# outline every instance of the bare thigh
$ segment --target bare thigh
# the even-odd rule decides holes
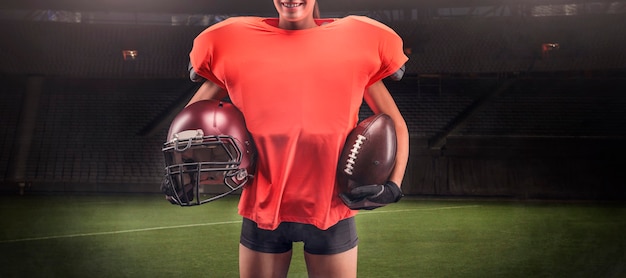
[[[287,252],[275,254],[276,253],[265,253],[252,250],[240,244],[239,249],[239,269],[241,278],[256,277],[266,277],[270,278],[279,277],[287,277],[292,254],[291,250]]]
[[[307,267],[307,271],[310,278],[324,277],[325,278],[353,278],[357,277],[357,267],[358,247],[355,247],[342,253],[327,255],[316,255],[305,252],[305,259]]]

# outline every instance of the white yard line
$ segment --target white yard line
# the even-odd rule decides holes
[[[417,208],[413,209],[393,210],[376,210],[359,212],[359,215],[368,214],[392,213],[398,212],[402,212],[423,211],[434,211],[443,210],[458,209],[471,208],[480,207],[480,205],[467,205],[465,206],[452,206],[448,207],[428,208]]]
[[[172,229],[205,226],[221,225],[241,223],[243,221],[227,221],[225,222],[220,222],[204,223],[183,225],[171,226],[156,227],[139,229],[135,229],[114,231],[103,232],[85,233],[80,234],[62,235],[41,237],[25,238],[21,239],[5,240],[0,241],[0,243],[9,243],[16,242],[35,241],[40,240],[59,239],[64,238],[85,237],[89,236],[110,235],[150,231]]]
[[[65,235],[61,235],[40,237],[24,238],[20,239],[0,240],[0,244],[5,243],[23,242],[44,240],[69,238],[93,236],[110,235],[141,232],[161,230],[172,229],[207,226],[225,225],[241,223],[243,221],[239,220],[240,221],[229,221],[205,223],[182,225],[157,227],[136,229],[102,232],[86,233]],[[359,212],[359,215],[405,212],[422,211],[434,211],[456,209],[460,209],[480,207],[479,205],[468,205],[464,206],[456,206],[432,208],[419,208],[413,209],[391,210],[376,210]]]

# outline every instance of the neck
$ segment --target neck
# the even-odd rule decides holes
[[[291,30],[301,30],[306,29],[313,28],[318,26],[314,19],[311,18],[305,21],[292,22],[294,21],[283,20],[279,19],[278,27],[282,29]]]

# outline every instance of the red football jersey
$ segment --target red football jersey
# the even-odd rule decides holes
[[[277,27],[278,20],[274,18],[234,17],[209,27],[196,38],[190,56],[192,65],[198,74],[227,89],[231,100],[242,112],[258,149],[257,172],[252,184],[243,190],[239,206],[239,214],[257,223],[262,229],[274,229],[282,222],[295,222],[312,224],[323,230],[355,214],[342,203],[336,189],[336,167],[346,136],[356,124],[365,89],[370,85],[395,72],[406,62],[400,37],[392,30],[381,23],[362,16],[350,16],[339,19],[323,19],[318,21],[322,26],[301,30],[285,30]]]

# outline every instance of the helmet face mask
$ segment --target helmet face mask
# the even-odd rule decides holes
[[[220,102],[216,106],[213,100],[209,103],[199,104],[194,107],[184,109],[174,121],[170,129],[169,140],[164,145],[162,150],[165,158],[165,177],[161,189],[171,203],[185,206],[200,205],[226,196],[242,188],[248,183],[254,173],[254,158],[256,153],[252,142],[243,124],[244,138],[238,138],[240,134],[221,134],[215,123],[198,124],[207,118],[207,114],[223,114],[225,104]],[[237,126],[242,116],[228,119],[230,127]],[[184,119],[192,124],[181,123],[177,120],[181,114],[187,115]],[[201,114],[191,118],[188,111],[184,110],[191,110],[192,114]],[[226,112],[234,109],[238,113],[231,103]],[[213,115],[209,119],[220,118]],[[192,129],[185,128],[190,125]]]

